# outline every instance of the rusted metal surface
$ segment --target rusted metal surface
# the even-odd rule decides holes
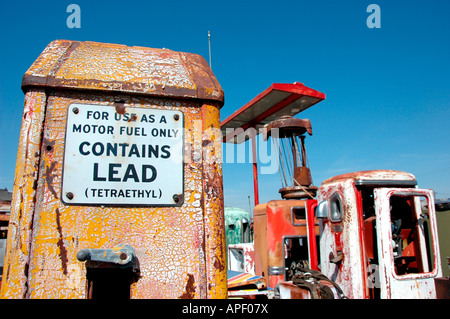
[[[342,180],[346,180],[351,179],[355,181],[364,181],[368,185],[371,181],[372,183],[379,182],[384,185],[392,185],[393,182],[401,183],[405,183],[407,185],[413,185],[417,184],[414,175],[406,172],[391,170],[369,170],[367,171],[361,171],[343,174],[332,177],[323,181],[322,185],[325,185]]]
[[[273,129],[278,129],[280,134],[285,137],[289,137],[293,135],[303,135],[306,131],[310,135],[312,135],[312,127],[311,123],[309,119],[302,119],[294,118],[290,116],[283,116],[278,119],[266,125],[265,127],[267,131],[264,131],[264,139],[267,140],[267,137],[271,135]]]
[[[227,294],[225,230],[224,213],[222,162],[222,138],[220,130],[220,122],[219,105],[211,104],[202,104],[201,114],[202,122],[202,151],[203,157],[202,176],[201,180],[203,184],[202,191],[201,201],[204,217],[204,236],[205,254],[206,280],[205,287],[207,290],[207,297],[212,298],[226,298]]]
[[[331,297],[330,294],[326,295],[322,292],[321,294],[320,292],[315,295],[310,291],[312,290],[302,287],[300,287],[291,281],[285,282],[280,282],[277,287],[278,298],[283,299],[338,299],[342,298],[340,294],[333,285],[326,281],[322,280],[321,279],[320,284],[329,288],[331,292]]]
[[[391,237],[391,222],[389,201],[378,195],[392,192],[404,192],[409,191],[415,194],[420,194],[433,203],[433,198],[428,190],[413,189],[407,188],[416,185],[415,177],[411,174],[398,171],[384,170],[376,170],[344,174],[325,180],[319,188],[317,201],[320,203],[327,201],[329,206],[332,198],[341,198],[342,219],[333,221],[330,216],[322,219],[322,230],[320,242],[321,271],[340,286],[348,298],[433,298],[434,285],[431,280],[441,273],[438,247],[434,211],[429,212],[430,230],[435,241],[433,245],[434,267],[432,273],[416,274],[409,274],[401,278],[393,271],[393,241]],[[374,225],[376,219],[376,233],[374,237]],[[419,206],[416,202],[416,209],[420,210]]]
[[[283,186],[279,191],[283,199],[295,199],[314,198],[318,188],[314,186],[307,158],[304,133],[308,132],[309,135],[312,135],[312,128],[310,120],[306,119],[299,119],[286,115],[266,125],[263,131],[263,137],[266,141],[271,135],[275,149],[279,150],[279,169]]]
[[[255,263],[255,275],[263,275],[267,280],[268,286],[274,288],[278,282],[286,280],[284,275],[285,269],[290,266],[285,264],[286,252],[283,246],[287,239],[301,237],[307,240],[307,228],[306,219],[296,220],[293,224],[292,209],[294,207],[306,209],[306,202],[302,200],[275,200],[255,207],[254,215],[254,223]],[[315,227],[316,234],[318,234],[319,228]]]
[[[62,40],[56,40],[51,42],[29,70],[25,74],[21,85],[26,92],[31,87],[68,88],[121,92],[169,97],[177,97],[213,100],[223,103],[224,97],[223,92],[214,75],[204,59],[200,56],[195,54],[178,52],[166,49],[158,49],[92,42],[85,42]]]
[[[355,187],[352,179],[345,179],[338,182],[324,183],[319,187],[317,199],[319,203],[324,200],[328,200],[332,194],[336,193],[340,195],[343,201],[342,205],[344,217],[342,221],[334,223],[327,219],[323,224],[323,229],[320,241],[320,251],[321,259],[329,259],[330,255],[334,257],[340,255],[344,257],[339,263],[333,263],[329,261],[321,263],[321,272],[334,281],[341,287],[347,297],[351,299],[363,299],[366,297],[365,290],[366,281],[364,276],[366,271],[360,237],[359,217]]]
[[[39,160],[41,152],[41,134],[44,120],[46,99],[45,90],[37,89],[26,93],[22,124],[21,128],[16,166],[16,176],[14,184],[9,227],[2,284],[2,296],[19,298],[26,297],[28,286],[27,278],[29,271],[29,264],[31,237],[33,226],[33,215],[28,213],[35,209],[36,204],[35,200],[39,171]]]
[[[289,281],[290,282],[280,282],[278,285],[277,290],[277,294],[279,299],[311,299],[311,294],[309,290],[302,288],[300,288]]]
[[[85,42],[53,41],[24,76],[25,103],[18,155],[5,269],[1,295],[6,298],[84,298],[88,296],[85,263],[78,261],[75,254],[83,249],[110,249],[123,242],[133,247],[139,264],[140,278],[130,284],[130,298],[226,298],[225,239],[224,232],[221,145],[219,125],[219,110],[222,105],[223,93],[206,63],[198,56],[170,51]],[[181,111],[184,115],[186,137],[184,147],[184,183],[183,204],[179,207],[124,207],[92,205],[68,205],[60,201],[67,111],[72,103],[116,106],[116,112],[123,113],[128,107]]]

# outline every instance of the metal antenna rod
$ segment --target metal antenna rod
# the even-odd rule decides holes
[[[211,38],[210,31],[208,31],[208,36],[209,52],[209,64],[211,69],[212,69],[211,58]]]

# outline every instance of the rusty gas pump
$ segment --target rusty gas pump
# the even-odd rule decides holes
[[[305,132],[312,136],[312,128],[310,120],[294,118],[290,116],[284,116],[264,126],[263,132],[265,141],[271,136],[275,151],[278,155],[278,161],[279,171],[282,183],[282,187],[279,191],[283,200],[273,200],[255,207],[254,216],[255,273],[267,277],[269,287],[275,288],[281,282],[292,280],[291,265],[299,264],[303,267],[317,269],[317,260],[316,237],[319,230],[314,217],[314,209],[316,205],[315,196],[318,188],[313,185],[312,178],[307,158],[305,142]],[[314,220],[308,224],[308,219]]]
[[[223,91],[204,58],[199,55],[168,50],[92,42],[57,40],[49,44],[23,77],[22,89],[26,95],[19,146],[1,296],[7,298],[223,298],[227,297],[220,132],[220,111],[224,98]]]
[[[260,204],[257,199],[258,181],[256,161],[253,165],[255,198],[255,206],[253,214],[254,224],[254,241],[253,246],[247,245],[245,247],[229,246],[229,250],[239,250],[244,257],[245,270],[252,266],[254,275],[263,277],[268,287],[272,288],[272,293],[280,282],[284,282],[292,278],[291,264],[300,265],[317,270],[317,258],[316,239],[319,229],[314,216],[315,200],[317,189],[313,183],[306,152],[305,139],[305,133],[312,134],[311,121],[293,118],[294,115],[316,104],[325,99],[325,94],[305,86],[301,83],[296,82],[292,84],[274,83],[268,88],[221,123],[221,127],[225,137],[224,142],[238,144],[251,137],[254,155],[256,152],[255,137],[258,131],[262,133],[265,140],[270,137],[274,143],[272,152],[278,153],[278,164],[281,180],[281,187],[280,192],[282,199]],[[232,278],[229,282],[229,288],[233,287],[238,279]],[[308,218],[313,223],[308,223]],[[229,295],[235,291],[229,291]]]

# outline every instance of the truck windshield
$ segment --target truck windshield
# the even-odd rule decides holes
[[[392,232],[392,248],[394,259],[394,267],[396,275],[414,274],[428,272],[434,270],[434,257],[432,254],[430,224],[428,212],[425,208],[426,197],[416,196],[404,196],[392,195],[390,199],[391,228]]]

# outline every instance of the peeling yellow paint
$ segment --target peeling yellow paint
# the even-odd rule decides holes
[[[176,96],[176,88],[186,90],[187,96],[199,88],[190,72],[182,71],[184,64],[172,64],[177,73],[170,78],[145,79],[156,76],[139,69],[132,69],[140,75],[130,73],[130,63],[136,63],[138,56],[151,61],[151,52],[144,48],[128,49],[124,46],[106,45],[104,50],[100,44],[82,43],[77,46],[67,41],[56,41],[50,45],[27,73],[25,80],[27,89],[17,163],[10,227],[1,296],[5,298],[86,298],[86,266],[76,258],[77,252],[85,248],[112,248],[121,243],[127,243],[134,248],[139,264],[140,278],[131,285],[131,298],[179,298],[187,295],[193,298],[226,298],[225,241],[223,227],[223,205],[221,143],[217,137],[211,139],[210,128],[219,128],[221,101],[205,104],[204,100]],[[178,110],[184,113],[185,126],[184,203],[181,207],[115,207],[66,205],[60,200],[65,143],[65,131],[68,106],[73,103],[93,104],[110,106],[120,99],[126,107]],[[36,89],[31,85],[40,85],[38,77],[49,78],[48,85],[62,86],[64,90]],[[155,86],[165,82],[167,96],[151,96]],[[157,51],[157,59],[167,60],[171,55],[176,57],[172,50]],[[89,88],[95,91],[71,90],[76,84],[78,88]],[[218,92],[222,95],[219,84],[214,84]],[[92,52],[100,49],[105,51],[101,54]],[[89,80],[82,84],[74,80]],[[201,94],[211,94],[210,89]],[[126,86],[132,82],[134,87]]]

